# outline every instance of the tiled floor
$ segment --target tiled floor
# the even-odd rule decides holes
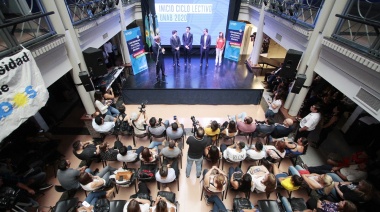
[[[152,116],[164,118],[172,121],[173,115],[177,115],[179,121],[183,123],[186,128],[191,128],[192,124],[190,116],[194,115],[199,122],[204,126],[212,120],[216,120],[222,122],[227,120],[227,115],[232,115],[244,111],[255,119],[264,120],[264,112],[259,105],[220,105],[216,106],[204,105],[147,105],[147,114],[150,118]],[[193,166],[190,178],[186,178],[185,173],[186,161],[188,146],[185,144],[183,160],[183,167],[180,171],[180,192],[177,191],[177,187],[175,183],[168,185],[177,194],[177,198],[180,204],[180,211],[207,211],[211,210],[211,206],[207,206],[204,201],[200,201],[201,193],[200,180],[195,177],[195,166]],[[72,162],[72,167],[77,167],[80,162],[72,153],[72,149],[71,144],[76,140],[92,140],[91,136],[87,135],[70,136],[56,136],[62,140],[58,150],[68,159]],[[59,199],[61,195],[52,188],[46,192],[44,196],[39,199],[41,206],[53,206]],[[119,192],[114,199],[128,199],[130,195],[134,194],[134,187],[128,188],[121,188]],[[72,120],[67,120],[62,124],[66,125],[69,121],[74,127],[82,125],[79,119],[81,114],[77,111],[69,117]],[[232,199],[238,193],[229,191],[228,198],[223,201],[227,208],[232,209]],[[257,194],[253,193],[250,199],[254,204],[261,199],[266,199],[265,194]],[[122,136],[121,141],[126,145],[132,145],[132,138],[129,136]],[[155,198],[157,191],[157,187],[155,183],[149,183],[148,185],[152,192],[152,196]],[[292,163],[287,159],[281,164],[280,171],[287,171],[287,167]],[[129,114],[134,111],[137,112],[138,105],[127,105],[127,113]],[[308,197],[305,190],[295,191],[293,196]],[[53,175],[52,171],[50,171],[51,178],[49,178],[49,183],[59,185],[58,180]],[[149,144],[149,140],[137,140],[137,146],[143,145],[146,146]],[[107,136],[106,141],[111,144],[115,141],[114,136]],[[83,192],[79,192],[76,195],[82,202],[85,197]],[[101,168],[101,163],[93,163],[91,166],[92,169]],[[109,165],[116,167],[123,165],[119,162],[110,162]],[[242,168],[244,172],[250,164],[247,162],[243,162]],[[210,164],[204,161],[204,168],[210,168]],[[276,199],[275,193],[271,193],[270,199]],[[225,163],[224,170],[228,169],[229,165]],[[138,168],[139,163],[130,166]],[[46,212],[48,209],[39,208]],[[285,196],[285,191],[280,192]],[[244,137],[237,138],[244,140]]]

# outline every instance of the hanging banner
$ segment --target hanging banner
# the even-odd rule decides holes
[[[21,52],[10,57],[3,58],[0,62],[0,138],[0,142],[31,116],[35,115],[47,102],[49,95],[44,83],[42,76],[30,51],[24,48]]]
[[[137,27],[125,31],[123,32],[126,39],[127,44],[130,55],[131,62],[134,75],[135,74],[140,73],[140,72],[148,69],[143,42],[140,29],[141,28]]]
[[[226,41],[226,46],[225,50],[224,57],[225,58],[235,61],[238,61],[240,56],[240,52],[242,41],[243,39],[245,26],[246,24],[242,22],[231,21],[230,20],[229,25],[227,32]]]

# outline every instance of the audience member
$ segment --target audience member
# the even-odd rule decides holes
[[[204,157],[208,160],[213,164],[217,163],[220,158],[221,160],[222,154],[222,153],[217,146],[213,145],[208,145],[210,146],[206,146],[206,148],[204,150]]]
[[[131,119],[132,125],[134,129],[134,134],[139,135],[144,135],[142,134],[146,133],[146,129],[147,123],[146,125],[147,118],[146,113],[147,112],[143,111],[138,114],[134,112],[131,115]]]
[[[254,186],[251,175],[247,173],[245,175],[239,166],[236,167],[230,167],[229,170],[229,179],[231,187],[235,190],[243,192],[250,192],[252,187]]]
[[[176,146],[176,144],[174,140],[170,140],[169,142],[169,146],[167,147],[165,147],[161,150],[160,155],[161,155],[168,158],[176,158],[182,153],[180,149]]]
[[[112,102],[113,101],[107,100],[105,100],[101,91],[95,91],[94,96],[95,101],[95,105],[96,107],[103,116],[108,115],[115,117],[119,114],[119,111],[115,108],[111,106]]]
[[[234,162],[238,162],[243,161],[246,157],[245,143],[241,141],[236,141],[235,144],[228,147],[227,148],[226,144],[221,144],[220,148],[222,153],[223,153],[223,158],[227,159],[230,161]]]
[[[204,127],[205,135],[211,137],[212,142],[213,142],[214,144],[217,139],[219,134],[220,134],[220,130],[218,122],[214,120],[213,122],[212,120],[210,125],[208,125],[205,129]]]
[[[90,173],[84,172],[80,174],[78,180],[82,187],[84,191],[94,191],[104,187],[104,186],[109,188],[110,184],[109,176],[114,173],[115,170],[116,172],[116,169],[110,166],[107,166],[101,170],[98,174],[94,176]]]
[[[155,203],[151,208],[152,210],[152,212],[175,212],[176,210],[176,205],[165,198],[166,197],[157,196]],[[166,187],[164,190],[164,191],[171,192],[171,191],[169,187]]]
[[[372,199],[373,195],[373,187],[371,184],[364,180],[363,180],[356,184],[349,182],[337,182],[335,183],[335,187],[338,197],[339,198],[343,200],[347,200],[351,201],[355,203],[360,203],[367,202]]]
[[[285,142],[286,148],[285,146],[286,155],[290,155],[288,154],[295,155],[301,155],[306,153],[308,145],[308,139],[303,137],[300,138],[295,142],[285,137],[283,141]]]
[[[147,163],[151,163],[157,161],[158,158],[158,154],[156,150],[154,149],[150,149],[146,147],[145,146],[140,156],[140,160],[143,162]]]
[[[269,106],[266,112],[265,113],[265,118],[273,118],[275,115],[279,110],[282,104],[282,101],[279,95],[277,94],[275,94],[272,100],[268,99],[268,102]]]
[[[237,123],[237,127],[239,132],[244,133],[251,133],[255,131],[256,130],[256,126],[253,122],[252,124],[253,120],[252,117],[246,116],[248,115],[244,112],[240,114],[239,114],[234,117],[234,121],[238,122]]]
[[[233,120],[228,121],[230,122],[224,122],[221,128],[221,132],[220,133],[224,135],[229,137],[233,137],[237,135],[237,126],[235,121]]]
[[[315,104],[310,107],[310,111],[311,111],[307,116],[300,120],[299,129],[298,127],[297,133],[294,140],[298,140],[300,137],[304,137],[307,138],[310,132],[314,130],[318,124],[321,118],[320,110],[320,106],[317,104]]]
[[[136,194],[132,195],[131,194],[131,198],[124,206],[123,211],[134,211],[149,212],[150,206],[150,200],[148,199],[144,199],[147,198],[149,198],[150,194],[150,190],[146,184],[145,182],[139,182],[138,186],[138,190]],[[141,197],[146,197],[144,198]]]
[[[215,166],[213,166],[210,170],[206,169],[203,170],[203,175],[204,185],[203,185],[205,189],[209,192],[214,193],[219,193],[224,191],[227,187],[227,175],[221,170]]]
[[[189,146],[188,151],[187,163],[186,172],[187,179],[190,176],[191,168],[194,161],[196,165],[196,174],[197,178],[199,178],[201,174],[202,165],[203,159],[203,154],[204,150],[207,145],[207,139],[205,139],[204,134],[204,130],[202,127],[198,127],[196,131],[195,136],[190,136],[188,137],[186,142]]]
[[[100,133],[108,133],[108,132],[112,133],[115,126],[115,123],[116,119],[111,116],[107,115],[106,116],[104,119],[103,116],[99,115],[98,115],[93,119],[92,124],[92,128],[93,126],[94,130]]]
[[[251,175],[252,183],[251,191],[253,192],[255,191],[264,193],[262,192],[270,193],[275,190],[276,186],[276,180],[275,176],[271,173],[270,173],[266,167],[262,165],[263,166],[252,166],[248,169],[247,173]]]
[[[207,205],[212,204],[213,204],[212,212],[226,212],[228,211],[224,204],[220,198],[220,197],[216,195],[212,195],[209,197],[206,193],[205,197],[206,203]]]
[[[69,160],[61,159],[58,165],[57,177],[60,184],[64,189],[69,190],[78,189],[81,187],[78,178],[80,174],[86,171],[90,171],[91,170],[86,170],[87,166],[83,166],[81,167],[76,169],[70,168],[71,163]]]
[[[140,153],[143,151],[144,147],[142,146],[135,150],[134,151],[130,145],[128,147],[124,146],[123,146],[119,148],[119,152],[117,155],[117,160],[119,161],[128,163],[129,162],[133,162],[139,159],[140,157]]]
[[[183,125],[179,123],[178,118],[178,116],[175,121],[175,122],[172,123],[171,126],[166,129],[166,133],[168,137],[170,140],[174,140],[176,141],[181,138],[184,134],[184,129]]]
[[[288,174],[280,172],[276,164],[272,164],[273,174],[275,175],[277,184],[280,185],[288,191],[294,191],[299,189],[303,182],[303,178],[300,176],[296,174],[291,176],[288,176]]]
[[[357,210],[357,208],[355,204],[350,201],[343,201],[335,202],[331,202],[327,200],[321,200],[323,201],[314,198],[310,198],[307,202],[308,208],[314,210],[312,211],[325,212],[332,212],[330,211],[339,212],[356,212]]]
[[[265,136],[269,136],[273,131],[275,127],[274,122],[272,118],[267,118],[263,123],[261,122],[256,121],[256,129],[253,136],[256,137],[260,137],[264,138]]]
[[[293,127],[293,120],[289,118],[286,118],[283,122],[283,124],[276,123],[272,133],[271,132],[271,137],[275,138],[279,138],[286,137],[292,132],[294,128]]]
[[[345,181],[356,182],[358,182],[367,178],[366,164],[364,163],[360,163],[362,164],[355,165],[351,165],[347,167],[339,167],[337,166],[335,167],[331,165],[324,165],[312,167],[308,167],[308,170],[312,173],[324,174],[327,173],[334,173],[339,176],[339,178]]]
[[[178,166],[178,161],[176,160],[173,161],[172,164],[169,164],[167,160],[164,160],[164,161],[161,167],[157,172],[155,175],[156,181],[162,183],[170,183],[174,181],[177,177],[179,173]]]
[[[99,145],[95,146],[93,142],[91,141],[81,141],[77,140],[73,143],[72,148],[73,146],[73,152],[76,157],[81,160],[90,161],[90,160],[95,158],[99,158],[99,149],[98,151]]]
[[[150,126],[148,127],[147,132],[149,132],[151,134],[156,136],[160,136],[164,134],[169,125],[169,121],[167,120],[166,119],[163,123],[161,118],[157,121],[155,117],[151,117],[153,118],[150,118],[149,123]]]
[[[342,116],[343,111],[344,113],[342,106],[336,106],[331,113],[328,114],[326,118],[324,118],[324,120],[321,131],[319,134],[319,138],[315,145],[316,148],[319,148],[321,144],[325,141],[329,133],[333,130],[341,116]]]
[[[246,151],[247,157],[248,158],[255,160],[260,160],[264,158],[265,158],[266,154],[265,150],[263,150],[263,146],[264,147],[261,141],[257,141],[255,144],[255,146],[253,146],[249,149]]]

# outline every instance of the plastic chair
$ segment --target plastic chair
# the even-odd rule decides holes
[[[237,136],[229,136],[225,134],[221,133],[218,137],[217,142],[216,140],[216,145],[219,146],[219,142],[222,138],[225,142],[227,140],[231,140],[233,145],[235,141],[235,137]]]
[[[251,145],[253,137],[252,139],[252,133],[247,133],[239,131],[238,132],[237,136],[243,136],[245,137],[247,141],[246,144]]]
[[[68,210],[74,207],[77,206],[78,202],[78,198],[72,198],[70,199],[59,201],[56,203],[52,210],[53,212],[70,211]]]
[[[260,211],[261,212],[279,212],[281,211],[279,206],[276,200],[258,200],[257,203],[258,208]]]

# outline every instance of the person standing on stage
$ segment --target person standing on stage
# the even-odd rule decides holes
[[[159,80],[159,73],[161,69],[162,79],[166,78],[165,77],[165,70],[164,59],[165,49],[161,47],[160,38],[159,36],[155,36],[154,39],[155,42],[153,43],[152,47],[153,51],[154,59],[156,63],[156,78],[158,82]]]
[[[225,45],[225,40],[223,32],[219,32],[219,35],[217,39],[216,46],[216,55],[215,66],[221,65],[222,60],[222,56]]]
[[[184,65],[186,66],[188,60],[188,62],[191,67],[191,53],[193,38],[193,34],[189,32],[191,28],[189,26],[187,27],[186,28],[186,32],[183,34],[182,39],[183,44],[184,48]]]
[[[102,46],[104,46],[104,50],[107,52],[108,56],[109,64],[110,62],[111,66],[115,66],[115,55],[113,51],[113,46],[111,42],[109,41],[108,41]]]
[[[208,59],[209,53],[211,42],[211,37],[208,33],[208,29],[206,27],[203,31],[204,34],[201,37],[200,41],[200,45],[201,49],[200,50],[201,56],[200,60],[201,60],[200,66],[202,66],[203,60],[204,55],[206,59],[206,67],[208,67]]]
[[[173,30],[172,33],[172,37],[170,38],[170,42],[172,50],[173,56],[173,66],[176,66],[176,63],[178,67],[180,66],[179,61],[180,51],[180,47],[181,43],[180,39],[177,35],[177,31],[175,30]]]

